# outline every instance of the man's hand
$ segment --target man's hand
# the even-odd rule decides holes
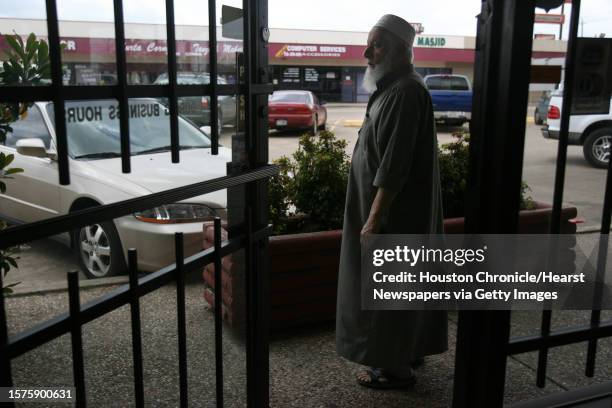
[[[366,236],[366,235],[371,234],[377,234],[380,230],[380,221],[378,217],[371,214],[370,215],[362,228],[360,235],[360,239],[362,243]]]
[[[381,221],[382,215],[386,212],[395,196],[397,192],[382,188],[378,188],[367,220],[363,226],[360,235],[360,239],[362,243],[365,235],[379,233],[381,229]]]

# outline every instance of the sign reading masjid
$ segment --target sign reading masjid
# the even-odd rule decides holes
[[[421,47],[444,47],[446,44],[446,38],[442,37],[428,37],[418,36],[417,38],[417,42],[416,46]]]

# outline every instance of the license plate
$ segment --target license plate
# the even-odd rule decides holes
[[[286,126],[287,124],[287,120],[281,119],[280,119],[276,121],[276,125],[279,126]]]

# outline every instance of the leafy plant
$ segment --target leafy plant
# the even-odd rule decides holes
[[[5,85],[33,86],[41,84],[42,80],[49,80],[51,75],[50,71],[49,50],[47,43],[43,40],[37,40],[35,34],[31,33],[28,37],[25,43],[19,35],[3,35],[10,48],[5,53],[5,60],[2,65],[3,70],[0,74],[0,84]],[[28,108],[32,106],[32,103],[2,103],[0,106],[0,143],[4,143],[8,133],[13,131],[9,124],[18,120],[20,116],[26,115]]]
[[[280,174],[271,180],[269,191],[270,197],[270,213],[276,234],[337,229],[342,227],[347,182],[350,165],[349,158],[345,151],[347,144],[345,140],[337,140],[333,132],[323,131],[317,136],[305,135],[300,138],[298,150],[290,158],[284,157],[274,162],[280,167]]]
[[[3,69],[0,73],[0,85],[9,85],[32,86],[39,85],[42,81],[50,79],[50,72],[49,49],[47,43],[43,40],[38,40],[32,32],[25,42],[18,34],[3,36],[10,48],[5,53],[6,60],[1,64]],[[14,131],[10,124],[26,116],[29,109],[34,103],[0,103],[0,145],[5,143],[7,134]],[[17,247],[0,250],[0,272],[4,278],[11,268],[18,268],[16,255],[18,251]],[[17,173],[23,172],[22,168],[8,168],[14,159],[14,155],[0,153],[0,179],[6,179]],[[11,287],[19,283],[15,283],[2,288],[3,292],[12,293]],[[6,184],[0,180],[0,193],[4,194],[6,190]],[[0,230],[7,227],[6,223],[0,221]]]
[[[446,218],[463,217],[465,212],[465,198],[469,173],[469,133],[465,132],[460,132],[453,135],[457,140],[440,146],[438,151],[444,216]],[[522,181],[520,209],[531,209],[535,208],[535,201],[526,193],[531,190],[526,183]]]
[[[271,179],[269,187],[270,209],[270,217],[275,233],[280,234],[336,229],[342,227],[346,191],[350,162],[345,152],[346,142],[342,140],[336,140],[332,132],[321,132],[320,136],[303,136],[300,140],[298,149],[291,158],[283,157],[274,162],[280,167],[280,174]],[[444,215],[447,218],[464,216],[466,191],[469,172],[469,133],[455,133],[456,140],[441,146],[438,150]],[[535,203],[528,194],[529,188],[523,181],[521,191],[521,209],[535,209]]]

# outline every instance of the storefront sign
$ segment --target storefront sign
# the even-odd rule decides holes
[[[319,80],[319,74],[316,68],[305,68],[305,81],[308,82],[318,82]]]
[[[554,34],[535,34],[534,37],[535,39],[544,40],[554,40],[556,39],[556,35]]]
[[[410,23],[415,30],[417,34],[421,34],[424,30],[422,23]]]
[[[340,58],[347,53],[347,46],[319,45],[300,45],[284,44],[275,54],[275,58],[285,58],[289,57],[294,58]]]
[[[562,14],[536,14],[535,17],[535,23],[551,24],[563,24],[565,20],[565,16]]]
[[[419,48],[435,48],[458,49],[464,49],[465,47],[464,38],[455,36],[422,36],[418,35],[414,42],[414,47]]]
[[[286,68],[283,70],[282,81],[284,83],[299,83],[300,81],[300,72],[299,67],[289,67],[291,68]]]
[[[444,47],[446,44],[446,39],[442,37],[418,37],[417,40],[417,46],[426,47]]]
[[[98,38],[62,38],[60,43],[64,45],[63,52],[67,54],[102,55],[115,55],[115,43],[114,39]],[[126,39],[125,46],[127,56],[143,57],[144,56],[163,56],[167,54],[168,49],[166,40],[152,40]],[[178,40],[176,44],[177,56],[207,57],[210,53],[208,41],[192,41]],[[243,42],[231,41],[225,41],[217,43],[217,52],[221,57],[226,56],[233,55],[237,52],[243,52]],[[0,37],[0,51],[9,48],[4,39]]]

